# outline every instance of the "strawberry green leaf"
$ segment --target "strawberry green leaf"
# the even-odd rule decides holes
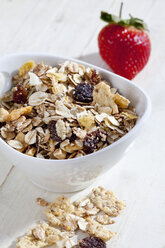
[[[142,19],[136,18],[131,15],[129,15],[130,17],[130,19],[126,19],[124,20],[119,17],[108,13],[103,11],[101,11],[101,15],[100,18],[104,21],[110,24],[118,24],[122,26],[132,26],[138,29],[145,30],[149,31],[148,30],[147,25],[145,23]]]
[[[104,21],[110,23],[118,23],[120,20],[120,18],[114,15],[110,14],[106,12],[101,11],[101,15],[100,18]]]

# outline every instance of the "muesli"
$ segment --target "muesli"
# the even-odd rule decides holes
[[[68,61],[56,67],[49,66],[42,63],[36,64],[32,61],[27,62],[19,69],[18,74],[13,77],[13,88],[3,96],[0,101],[0,136],[13,148],[27,155],[39,158],[50,159],[67,159],[80,157],[99,150],[113,143],[123,136],[133,128],[138,117],[134,109],[129,100],[123,96],[105,80],[101,76],[98,72],[91,68],[85,68],[83,65]]]
[[[92,190],[90,194],[72,203],[69,199],[63,196],[58,196],[53,202],[49,203],[40,197],[36,199],[37,203],[43,207],[46,207],[45,212],[46,217],[48,221],[40,222],[34,226],[23,236],[18,239],[17,248],[36,248],[47,247],[53,245],[58,248],[69,248],[73,247],[88,248],[106,248],[106,242],[115,236],[115,232],[110,231],[107,225],[113,224],[114,222],[113,218],[118,216],[120,212],[124,207],[124,203],[118,200],[114,194],[114,193],[101,187]],[[82,240],[82,234],[86,237]]]

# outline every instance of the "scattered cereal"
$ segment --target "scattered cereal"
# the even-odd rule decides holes
[[[115,223],[113,222],[115,221],[111,219],[109,215],[105,214],[101,214],[96,217],[97,222],[98,222],[103,225],[107,225]]]
[[[38,197],[36,200],[37,204],[43,207],[48,206],[49,203],[45,200],[42,198]]]
[[[87,232],[88,233],[92,236],[95,236],[105,241],[107,241],[111,239],[111,238],[115,236],[115,233],[110,231],[105,227],[96,221],[89,217],[88,216],[87,221],[88,221]]]
[[[103,205],[107,206],[109,200],[109,209],[112,208],[112,213],[114,210],[114,205],[110,203],[112,202],[112,196],[119,203],[114,194],[110,190],[106,191],[101,187],[96,188],[98,189],[93,189],[92,193],[72,203],[71,203],[69,199],[63,196],[58,196],[53,203],[48,204],[48,202],[41,198],[36,199],[37,203],[41,206],[47,206],[45,214],[49,222],[41,222],[33,227],[22,237],[18,239],[17,248],[38,248],[47,247],[53,245],[58,248],[68,248],[77,247],[86,248],[90,248],[96,247],[105,248],[106,244],[105,242],[111,239],[116,233],[111,231],[103,225],[108,225],[114,223],[111,219],[109,215],[103,213],[100,208],[97,208],[98,202],[98,195],[103,199]],[[82,232],[87,236],[84,239],[80,240],[79,234]],[[108,197],[105,202],[105,195],[108,195]]]
[[[113,192],[109,190],[106,191],[104,188],[100,187],[97,188],[92,190],[92,192],[90,195],[90,199],[94,204],[95,206],[101,210],[106,214],[110,216],[118,216],[120,212],[124,207],[124,203],[117,200],[117,199]]]

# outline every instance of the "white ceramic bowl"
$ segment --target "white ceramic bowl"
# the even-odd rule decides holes
[[[53,55],[37,53],[22,54],[14,54],[5,56],[0,58],[0,71],[5,71],[11,73],[17,70],[25,62],[29,60],[34,60],[36,63],[42,61],[46,64],[53,65],[54,66],[67,60],[71,60],[96,69],[106,79],[111,82],[114,87],[118,89],[121,94],[128,98],[135,107],[139,118],[134,128],[130,132],[113,144],[97,152],[83,157],[66,160],[47,160],[31,157],[23,154],[10,147],[5,141],[0,138],[0,145],[1,151],[11,163],[20,168],[28,177],[33,183],[46,190],[58,192],[71,192],[81,190],[88,186],[99,176],[103,174],[115,165],[126,153],[136,137],[139,135],[139,132],[144,125],[149,116],[151,108],[150,100],[147,94],[139,87],[130,81],[113,73],[87,63],[70,58],[60,57]]]

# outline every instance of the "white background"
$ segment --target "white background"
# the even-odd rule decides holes
[[[126,0],[124,4],[123,16],[126,17],[129,13],[143,19],[148,23],[152,45],[152,53],[149,62],[146,67],[133,81],[147,91],[151,98],[152,102],[152,114],[147,126],[143,130],[132,149],[122,161],[121,161],[99,181],[95,185],[101,185],[113,190],[119,197],[125,201],[127,206],[120,216],[116,219],[116,223],[109,228],[118,232],[118,236],[109,242],[108,248],[165,248],[165,141],[165,41],[165,0]],[[97,38],[99,31],[105,24],[99,18],[100,10],[110,11],[117,14],[121,2],[116,0],[23,0],[0,0],[0,56],[9,53],[33,51],[48,52],[53,54],[73,57],[82,59],[91,63],[107,68],[98,53]],[[48,200],[53,200],[57,194],[44,191],[32,185],[22,173],[16,168],[3,159],[2,155],[0,155],[0,248],[16,248],[15,242],[16,238],[22,234],[37,220],[43,217],[43,210],[35,204],[35,198],[39,196],[44,197]],[[77,197],[81,194],[85,194],[89,189],[84,192],[75,194],[71,197]]]

